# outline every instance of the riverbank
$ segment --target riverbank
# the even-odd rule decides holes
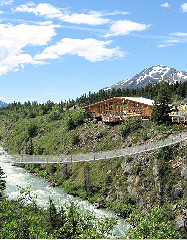
[[[22,188],[26,190],[25,192],[21,190],[24,197],[24,192],[29,193],[33,200],[36,202],[37,206],[46,209],[49,207],[49,199],[51,199],[58,211],[61,207],[70,206],[71,202],[79,206],[79,213],[83,214],[90,214],[97,218],[101,220],[107,218],[115,217],[113,212],[102,209],[95,209],[88,201],[84,201],[79,198],[75,198],[71,195],[67,194],[62,188],[58,187],[51,187],[49,183],[42,178],[38,178],[32,174],[29,174],[24,168],[16,167],[18,166],[13,167],[10,162],[7,161],[7,157],[5,157],[5,154],[0,155],[0,165],[3,169],[5,173],[6,177],[6,188],[3,193],[8,196],[8,200],[14,200],[21,199],[20,189],[16,186],[18,185]],[[127,230],[127,225],[125,221],[121,218],[117,218],[117,225],[115,226],[112,234],[113,238],[116,236],[119,238],[124,238]],[[48,238],[55,238],[54,234],[53,237],[51,236]],[[96,238],[93,235],[92,238]]]

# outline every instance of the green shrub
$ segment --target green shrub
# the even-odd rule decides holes
[[[133,161],[133,156],[127,156],[126,159],[127,162],[129,163]]]
[[[71,137],[71,143],[74,145],[79,143],[80,142],[80,138],[78,134],[74,133],[73,133]]]
[[[137,175],[142,171],[142,168],[140,163],[138,163],[137,166],[136,166],[132,168],[132,172]]]
[[[111,173],[107,173],[105,176],[105,184],[107,185],[111,184],[112,180],[112,176]]]
[[[28,115],[29,118],[35,118],[37,114],[33,111],[30,111]]]
[[[29,122],[28,126],[27,124],[27,129],[29,137],[31,138],[35,136],[36,136],[38,129],[38,127],[36,123],[31,121],[32,122]]]
[[[71,130],[81,125],[86,121],[88,114],[85,110],[74,110],[70,111],[67,111],[65,115],[65,123],[68,129]]]
[[[118,203],[116,202],[112,202],[110,203],[110,207],[118,214],[122,217],[125,218],[129,217],[132,212],[136,209],[136,207],[135,202],[136,204],[135,198],[128,193],[127,192],[123,194],[122,198],[122,202]]]
[[[172,147],[171,146],[167,146],[165,147],[160,149],[158,153],[157,154],[157,158],[160,159],[167,160],[171,159],[173,152]]]
[[[151,138],[146,134],[148,133],[146,133],[142,135],[144,136],[142,137],[144,141],[146,141]]]
[[[86,111],[84,110],[76,110],[78,111],[74,111],[72,114],[72,116],[73,122],[75,127],[82,125],[85,121],[87,117],[88,116]]]
[[[140,128],[141,126],[142,128],[142,123],[140,118],[139,117],[136,117],[129,119],[123,122],[119,128],[119,131],[122,137],[124,138],[130,133]]]
[[[132,213],[129,220],[127,221],[129,222],[131,226],[135,226],[130,228],[127,233],[128,238],[137,239],[169,239],[171,238],[176,239],[180,238],[180,233],[177,231],[174,220],[174,214],[172,210],[170,205],[165,205],[162,207],[155,207],[149,212],[145,215],[138,211]]]
[[[56,111],[53,111],[49,113],[46,117],[46,121],[49,122],[57,120],[59,120],[61,117],[60,113]]]

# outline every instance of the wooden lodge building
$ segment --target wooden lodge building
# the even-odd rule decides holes
[[[142,118],[142,120],[147,120],[151,118],[152,106],[154,101],[149,99],[138,97],[113,97],[115,98],[108,99],[104,101],[97,103],[84,107],[89,113],[92,118],[100,119],[104,122],[121,122],[133,117],[138,116]]]

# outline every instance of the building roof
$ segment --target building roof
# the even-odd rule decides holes
[[[141,97],[128,97],[126,98],[125,96],[125,100],[126,99],[133,101],[134,101],[145,104],[149,105],[153,105],[154,101],[154,100],[149,99]],[[123,100],[124,98],[124,97],[121,97]]]
[[[141,103],[143,104],[152,106],[154,102],[155,101],[150,99],[139,97],[115,97],[113,98],[112,98],[105,100],[104,101],[93,104],[92,104],[88,106],[82,107],[85,109],[92,106],[101,104],[102,103],[110,101],[114,99],[128,100],[134,102]]]

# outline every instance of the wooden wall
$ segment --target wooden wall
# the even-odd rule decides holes
[[[118,121],[122,121],[128,118],[129,117],[137,116],[141,116],[143,118],[150,118],[151,116],[152,108],[151,110],[151,105],[145,104],[124,98],[120,98],[116,97],[116,98],[109,99],[99,103],[97,103],[83,108],[85,109],[89,112],[91,117],[96,118],[102,118],[103,121],[114,122]]]

